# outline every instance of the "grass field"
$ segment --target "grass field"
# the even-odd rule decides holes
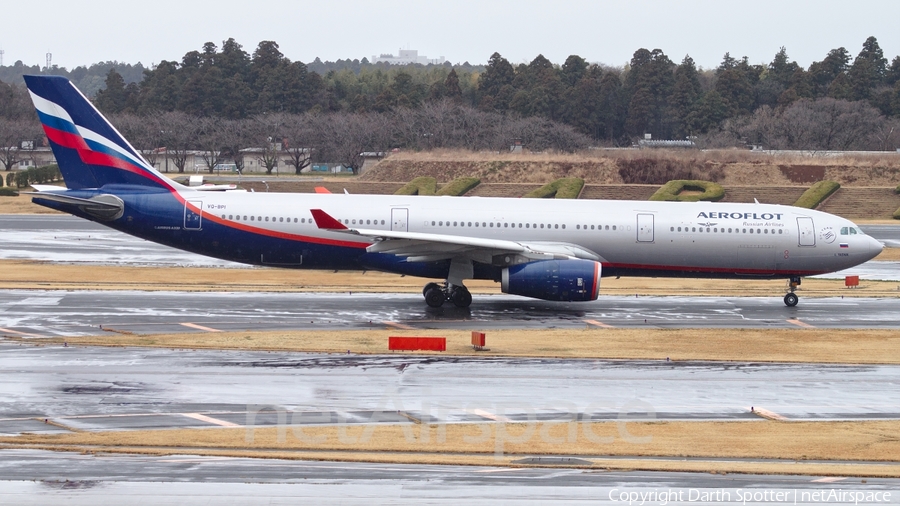
[[[122,347],[156,347],[180,349],[236,349],[243,350],[375,354],[391,353],[387,348],[388,336],[437,336],[447,338],[447,352],[415,352],[465,356],[497,356],[613,359],[686,360],[883,364],[900,364],[900,333],[893,330],[848,330],[799,328],[795,329],[625,329],[599,328],[586,323],[584,329],[492,330],[486,332],[488,351],[474,351],[470,343],[471,330],[409,330],[391,329],[381,322],[373,322],[371,330],[311,331],[259,331],[162,334],[142,334],[121,333],[112,328],[102,335],[39,339],[38,343]]]
[[[190,429],[129,431],[0,437],[0,447],[23,447],[88,452],[113,452],[159,454],[194,454],[428,464],[515,465],[515,460],[527,456],[560,455],[590,459],[586,467],[683,471],[900,477],[900,467],[894,463],[900,451],[899,421],[843,422],[777,422],[762,420],[739,422],[550,422],[429,425],[425,424],[344,426]],[[749,459],[745,461],[723,461],[717,459]],[[613,460],[608,457],[623,457],[627,460]]]

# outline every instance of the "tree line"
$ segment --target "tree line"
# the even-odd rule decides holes
[[[746,57],[738,59],[726,53],[716,69],[701,69],[686,55],[677,65],[661,50],[638,49],[623,68],[593,64],[574,54],[559,66],[539,55],[529,63],[514,65],[495,52],[484,66],[420,65],[394,66],[351,60],[303,63],[285,58],[275,41],[261,41],[251,54],[232,38],[185,54],[180,61],[163,61],[151,69],[144,69],[141,81],[130,81],[116,68],[110,68],[94,103],[116,119],[141,117],[160,132],[140,145],[174,146],[175,124],[190,127],[192,149],[202,149],[218,142],[223,153],[234,149],[233,141],[214,140],[213,131],[230,129],[245,132],[244,146],[306,145],[318,159],[356,165],[352,160],[327,159],[340,149],[329,145],[322,132],[336,133],[342,128],[377,128],[377,132],[356,135],[364,151],[431,148],[502,149],[517,138],[533,149],[571,150],[588,145],[628,145],[650,133],[654,139],[693,139],[706,146],[758,144],[770,148],[813,149],[893,149],[900,146],[900,55],[889,62],[874,37],[868,37],[855,57],[844,47],[833,49],[806,69],[791,60],[783,47],[768,64],[751,64]],[[26,93],[20,86],[0,86],[0,145],[11,145],[2,131],[31,132],[26,126],[4,127],[3,123],[34,118]],[[296,125],[300,120],[310,127],[301,135]]]

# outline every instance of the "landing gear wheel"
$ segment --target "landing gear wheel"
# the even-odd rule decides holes
[[[456,307],[464,308],[469,307],[472,301],[472,297],[470,293],[466,287],[462,286],[458,286],[453,289],[451,294],[450,299]]]
[[[424,286],[423,291],[422,290],[423,295],[426,295],[429,290],[433,288],[438,289],[440,289],[440,285],[438,283],[430,282]]]
[[[427,305],[434,308],[437,308],[442,306],[446,298],[444,293],[438,286],[434,286],[427,289],[424,294],[425,300]]]
[[[789,307],[793,307],[797,305],[799,301],[798,296],[792,292],[785,295],[784,300],[785,305]]]

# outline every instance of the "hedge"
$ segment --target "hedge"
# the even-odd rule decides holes
[[[441,187],[441,189],[435,194],[439,195],[462,196],[480,184],[480,179],[472,177],[460,177]]]
[[[899,208],[892,214],[893,219],[897,219],[900,220],[900,208]]]
[[[584,180],[579,178],[560,178],[524,195],[524,198],[549,198],[553,197],[561,199],[575,199],[579,196],[584,185]]]
[[[396,195],[434,195],[436,190],[436,180],[434,177],[424,176],[413,179],[394,193]]]
[[[7,175],[7,182],[8,186],[15,186],[19,188],[27,187],[33,184],[42,184],[63,180],[57,164],[43,166],[30,168],[25,171],[18,171],[12,172]]]
[[[718,201],[725,197],[725,191],[723,187],[717,183],[708,181],[694,180],[672,180],[660,187],[661,188],[648,199],[652,201],[675,201],[686,202],[709,201]],[[681,193],[686,190],[703,192],[700,194],[681,195]]]
[[[800,207],[810,209],[814,209],[826,199],[840,188],[840,184],[834,181],[819,181],[806,190],[794,204],[795,207]]]
[[[19,195],[18,191],[12,188],[6,187],[0,187],[0,196],[17,196]]]
[[[896,189],[895,187],[895,193],[900,194],[900,185],[898,185]]]

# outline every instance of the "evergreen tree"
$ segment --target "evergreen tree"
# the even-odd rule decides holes
[[[743,58],[740,63],[732,64],[734,60],[726,53],[725,59],[719,69],[715,86],[715,90],[725,105],[727,117],[734,117],[752,112],[755,103],[753,91],[758,78],[758,74],[753,66],[749,65],[747,58]]]
[[[838,75],[844,74],[849,70],[850,54],[844,47],[831,50],[822,62],[814,62],[809,66],[809,71],[812,86],[814,87],[813,91],[816,97],[827,96],[829,88]]]
[[[582,78],[585,74],[588,68],[588,63],[582,57],[575,55],[570,55],[560,69],[560,74],[563,82],[566,86],[571,87],[575,86]]]
[[[490,58],[485,72],[479,76],[477,94],[479,107],[483,110],[495,110],[502,111],[507,109],[514,92],[512,85],[515,78],[515,72],[511,64],[496,51]]]
[[[687,54],[675,71],[673,90],[672,94],[669,98],[670,112],[673,124],[673,137],[682,138],[692,133],[687,120],[690,114],[703,94],[699,79],[699,75],[694,62]]]
[[[108,72],[106,80],[106,88],[98,92],[95,102],[98,108],[105,113],[115,114],[125,111],[129,101],[124,80],[120,74],[113,68]]]
[[[850,86],[855,100],[869,99],[876,87],[885,83],[887,75],[887,61],[875,37],[869,37],[864,43],[862,49],[854,61],[849,70]]]
[[[633,136],[641,136],[645,133],[650,133],[656,138],[667,138],[671,137],[670,119],[668,115],[667,99],[671,96],[674,84],[674,63],[659,49],[655,49],[651,52],[646,49],[640,49],[634,53],[630,65],[630,69],[625,82],[625,91],[628,102],[628,110],[625,124],[626,132]]]

